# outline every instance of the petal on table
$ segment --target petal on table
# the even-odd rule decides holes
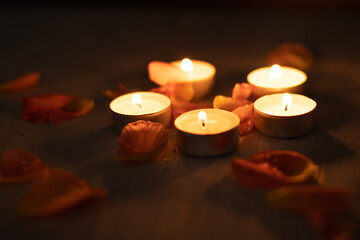
[[[139,162],[144,161],[153,160],[155,156],[165,149],[167,145],[168,141],[168,130],[166,130],[162,124],[142,120],[127,124],[122,131],[118,140],[119,149],[118,151],[118,155],[120,159]]]
[[[278,150],[272,150],[270,151],[266,151],[260,152],[247,159],[234,158],[232,162],[232,168],[235,175],[241,184],[252,187],[263,188],[275,188],[283,186],[300,184],[305,183],[316,182],[319,175],[319,167],[313,163],[313,161],[300,153],[292,151]]]
[[[75,175],[67,171],[60,169],[51,169],[48,174],[41,178],[24,198],[19,202],[18,209],[19,214],[29,217],[43,217],[61,213],[85,202],[92,199],[94,195],[99,196],[96,189],[89,186],[87,182]],[[106,197],[106,195],[101,195],[102,197]]]
[[[296,42],[287,42],[289,43],[284,43],[276,47],[269,52],[268,56],[268,60],[270,64],[276,64],[293,67],[304,70],[309,70],[312,66],[314,62],[314,56],[312,53],[304,44]]]
[[[126,88],[127,87],[123,84],[118,84],[118,85],[117,89],[107,90],[103,91],[103,94],[109,98],[110,99],[114,99],[120,96],[131,92]]]
[[[33,72],[21,76],[15,79],[9,81],[0,85],[0,92],[17,92],[26,90],[38,84],[40,76],[40,73],[38,72]]]
[[[90,99],[80,99],[69,95],[61,94],[45,94],[29,97],[23,98],[23,119],[26,121],[36,123],[52,122],[53,123],[61,123],[82,115],[83,115],[92,109],[94,105],[94,101]]]
[[[177,117],[186,112],[193,110],[207,108],[211,108],[213,107],[209,104],[203,103],[196,103],[181,101],[174,101],[173,99],[172,104],[172,111],[173,119],[175,120]]]
[[[237,108],[242,107],[246,105],[252,103],[245,99],[235,99],[231,97],[221,96],[223,95],[218,95],[214,98],[213,103],[214,108],[219,109],[227,110],[228,111],[232,111],[236,109]]]
[[[244,99],[248,99],[252,92],[252,85],[248,83],[236,83],[232,91],[232,98],[240,100]]]
[[[239,129],[240,136],[243,135],[245,135],[253,131],[255,125],[254,116],[254,110],[253,103],[240,107],[239,107],[232,111],[235,114],[240,118],[240,122]]]
[[[179,68],[174,65],[170,63],[159,61],[153,61],[148,64],[148,69],[149,79],[155,83],[162,86],[166,84],[175,82],[182,81],[187,78],[187,74]]]
[[[41,162],[37,156],[30,152],[26,151],[22,149],[12,149],[7,151],[2,155],[0,157],[0,183],[12,183],[23,182],[27,181],[32,180],[47,172],[48,170],[48,165]]]

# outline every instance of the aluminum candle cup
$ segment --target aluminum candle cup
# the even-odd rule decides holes
[[[247,77],[247,81],[253,86],[253,89],[251,98],[256,99],[262,96],[275,93],[282,93],[286,92],[291,93],[302,93],[304,88],[304,84],[307,79],[307,75],[303,72],[295,68],[276,65],[271,66],[273,67],[265,67],[257,69],[249,73]]]
[[[137,92],[123,95],[115,99],[110,103],[110,107],[112,114],[113,127],[119,132],[129,123],[134,122],[140,120],[146,120],[163,124],[165,128],[169,128],[171,121],[171,102],[169,98],[162,94],[150,92]]]
[[[187,83],[191,83],[194,90],[194,95],[192,100],[197,100],[202,98],[208,94],[212,88],[214,82],[216,69],[215,69],[214,65],[204,61],[184,59],[185,60],[171,62],[171,63],[187,73],[185,78],[177,82]]]
[[[238,116],[228,111],[217,109],[200,109],[187,112],[181,115],[175,120],[174,124],[177,129],[177,143],[180,150],[186,154],[198,157],[213,157],[223,155],[234,151],[237,147],[239,139],[239,126],[240,120]]]
[[[293,138],[302,136],[307,134],[313,130],[315,122],[315,114],[316,102],[310,98],[297,94],[273,94],[264,96],[255,101],[254,105],[255,125],[256,129],[261,133],[267,136],[277,138]]]

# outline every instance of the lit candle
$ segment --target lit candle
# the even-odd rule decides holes
[[[110,104],[110,108],[112,112],[113,124],[114,128],[119,132],[130,122],[134,122],[138,120],[146,120],[163,124],[167,129],[170,125],[171,117],[171,102],[169,98],[162,94],[150,92],[137,92],[123,95],[113,100]]]
[[[294,93],[301,93],[303,90],[303,86],[307,79],[307,75],[303,72],[295,68],[276,65],[271,66],[273,67],[265,67],[257,69],[249,73],[247,77],[248,82],[253,86],[252,98],[256,99],[262,96],[275,93],[287,92]]]
[[[181,115],[175,120],[174,124],[177,129],[177,142],[180,150],[185,153],[193,156],[202,157],[213,157],[223,155],[231,152],[237,148],[239,136],[239,129],[238,129],[240,121],[239,117],[231,112],[218,109],[200,109],[187,112]]]
[[[297,94],[280,93],[276,94],[272,94],[264,96],[256,100],[254,104],[255,124],[256,129],[264,135],[277,138],[292,138],[305,135],[313,130],[314,126],[316,102],[308,97]]]

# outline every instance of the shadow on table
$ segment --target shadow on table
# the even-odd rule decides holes
[[[264,197],[266,193],[266,190],[258,189],[251,189],[240,185],[236,181],[232,176],[227,176],[207,190],[206,199],[211,203],[232,213],[237,215],[239,219],[250,219],[259,221],[259,225],[264,226],[268,231],[273,233],[273,236],[268,239],[314,239],[314,233],[311,232],[309,225],[305,217],[303,217],[289,213],[273,209],[266,204]]]

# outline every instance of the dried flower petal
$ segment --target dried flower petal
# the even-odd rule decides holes
[[[203,103],[193,103],[182,101],[174,101],[173,99],[172,104],[172,111],[173,119],[175,119],[182,114],[189,111],[199,109],[205,108],[209,108],[213,107],[209,104]]]
[[[253,131],[255,125],[254,114],[254,108],[253,103],[240,107],[239,107],[232,111],[235,114],[240,118],[239,132],[240,136],[245,135]]]
[[[122,131],[118,140],[119,147],[118,154],[120,158],[132,161],[144,161],[151,160],[158,154],[165,149],[168,142],[168,130],[166,130],[162,124],[142,120],[136,122],[130,123],[124,127]]]
[[[38,72],[33,72],[21,76],[15,79],[9,81],[0,85],[0,92],[17,92],[21,91],[26,90],[34,86],[39,83],[40,73]]]
[[[79,99],[75,97],[69,95],[59,94],[45,94],[29,97],[23,98],[23,119],[26,121],[36,123],[52,122],[53,123],[61,123],[82,115],[83,115],[92,109],[94,105],[94,101],[90,99]]]
[[[252,85],[248,83],[236,83],[232,91],[232,98],[239,100],[246,99],[248,99],[250,96],[252,92]]]
[[[42,163],[38,157],[32,153],[26,151],[22,149],[13,149],[7,151],[2,155],[0,157],[0,183],[14,183],[27,181],[32,180],[45,173],[49,170],[47,164]]]
[[[22,215],[30,217],[42,217],[57,214],[67,210],[88,200],[93,198],[95,196],[100,196],[97,190],[90,187],[86,181],[67,171],[60,169],[51,169],[47,175],[46,175],[37,182],[33,188],[20,202],[18,206],[18,212]],[[101,196],[105,198],[106,194]]]
[[[314,61],[314,57],[310,50],[306,46],[301,43],[293,42],[284,43],[274,48],[268,55],[268,61],[272,64],[276,64],[293,67],[301,69],[306,71],[306,70],[310,69]]]
[[[115,98],[128,93],[130,92],[125,86],[124,84],[119,84],[117,88],[118,89],[111,90],[107,90],[103,91],[103,94],[109,98],[110,99],[115,99]]]
[[[239,107],[242,107],[250,103],[248,100],[244,99],[235,99],[233,98],[220,95],[219,95],[214,98],[213,103],[214,108],[219,109],[227,110],[228,111],[232,111]]]
[[[160,86],[165,85],[172,82],[177,82],[187,78],[187,74],[179,68],[174,65],[170,63],[158,61],[153,61],[148,64],[148,67],[149,79]]]
[[[316,181],[319,173],[319,167],[313,163],[313,161],[298,152],[278,150],[273,150],[271,151],[264,151],[256,154],[247,160],[238,158],[233,158],[232,167],[233,171],[238,180],[243,184],[249,186],[263,188],[274,188],[282,186],[305,183],[311,181]]]
[[[349,207],[350,193],[348,189],[343,187],[336,187],[320,186],[316,185],[312,186],[305,185],[299,186],[283,187],[269,192],[266,196],[267,203],[276,208],[293,212],[307,215],[314,228],[318,231],[323,239],[341,239],[336,236],[346,236],[348,237],[352,235],[352,230],[347,221],[343,222]]]

